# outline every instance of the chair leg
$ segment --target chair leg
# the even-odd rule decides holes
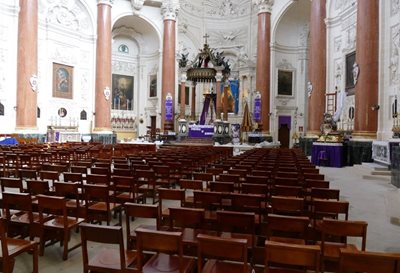
[[[38,267],[38,248],[36,243],[33,247],[32,260],[33,258],[33,269],[32,273],[37,273],[39,272]]]
[[[13,271],[15,260],[14,258],[10,258],[6,259],[3,259],[2,264],[3,262],[2,266],[3,270],[1,271],[4,273],[12,273]]]
[[[68,232],[66,232],[64,233],[63,244],[64,244],[63,249],[63,260],[67,260],[68,258],[68,246],[69,236]]]

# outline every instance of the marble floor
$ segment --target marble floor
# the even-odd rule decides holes
[[[321,167],[321,173],[326,174],[326,180],[331,181],[331,188],[336,188],[341,190],[341,199],[350,201],[350,220],[364,220],[368,222],[367,246],[367,250],[373,251],[400,252],[400,190],[391,185],[389,181],[376,178],[363,179],[366,170],[358,167],[333,168]],[[82,268],[81,248],[76,249],[69,253],[69,258],[66,262],[62,260],[61,248],[56,244],[45,249],[45,255],[39,258],[39,272],[44,273],[82,272]],[[30,272],[31,268],[31,255],[25,254],[17,258],[14,270],[15,273],[23,273]],[[80,239],[79,234],[73,234],[71,245],[75,244]],[[135,224],[144,223],[135,220]]]

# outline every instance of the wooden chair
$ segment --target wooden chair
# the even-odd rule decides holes
[[[144,193],[145,198],[150,197],[152,198],[152,202],[154,205],[157,201],[158,203],[157,196],[159,186],[157,185],[156,184],[156,179],[154,171],[149,169],[137,169],[136,168],[135,173],[136,180],[138,184],[139,193],[140,192]]]
[[[311,188],[310,196],[312,200],[313,199],[315,198],[322,199],[330,199],[339,201],[340,195],[340,190],[338,189],[317,188]]]
[[[121,205],[114,202],[111,202],[109,193],[110,189],[109,186],[103,185],[93,185],[86,184],[84,187],[85,209],[86,213],[86,222],[96,221],[101,222],[106,221],[107,225],[110,225],[112,212],[119,214],[119,224],[120,226],[122,221],[121,210]]]
[[[6,177],[2,177],[0,178],[1,190],[3,192],[10,190],[8,191],[16,190],[20,192],[24,192],[24,190],[22,180],[21,178],[14,178]]]
[[[83,183],[83,178],[82,173],[76,172],[77,173],[71,172],[66,172],[64,173],[63,174],[63,181],[66,182],[79,182],[80,185],[84,184]]]
[[[194,191],[194,204],[196,208],[204,208],[205,210],[205,221],[211,223],[216,221],[216,210],[221,209],[222,209],[222,200],[223,194],[216,192],[198,191]]]
[[[170,167],[166,165],[155,165],[154,164],[153,169],[155,173],[155,177],[156,181],[155,182],[158,186],[166,188],[170,188],[173,186],[173,182],[170,178]]]
[[[114,167],[112,174],[114,176],[121,176],[132,177],[132,172],[129,168],[129,165],[128,168],[116,168]]]
[[[235,189],[235,186],[234,182],[209,182],[209,187],[210,191],[219,192],[229,193],[233,193]]]
[[[136,235],[135,231],[131,229],[130,218],[140,218],[153,219],[152,223],[146,223],[139,226],[148,229],[159,230],[161,225],[161,221],[160,212],[158,205],[152,204],[140,204],[136,203],[126,202],[124,206],[126,217],[126,231],[127,249],[134,249],[136,246]]]
[[[256,194],[247,194],[233,193],[229,195],[231,201],[231,205],[228,210],[243,212],[251,212],[255,213],[255,221],[256,225],[260,224],[262,220],[262,215],[264,215],[265,211],[265,205],[264,198],[262,195]]]
[[[352,221],[329,219],[323,219],[322,221],[317,223],[317,228],[321,233],[321,271],[324,272],[326,270],[336,272],[338,270],[340,254],[340,249],[348,249],[354,251],[358,251],[358,248],[353,244],[347,244],[347,237],[356,237],[361,238],[361,249],[359,250],[365,251],[366,245],[367,223],[363,221]]]
[[[67,214],[70,216],[75,216],[83,218],[85,217],[85,204],[83,200],[80,198],[82,197],[80,193],[80,184],[77,182],[72,183],[60,182],[55,182],[54,185],[55,192],[53,193],[57,196],[65,197],[67,199],[66,204],[67,210]]]
[[[50,186],[52,186],[52,185],[55,181],[59,181],[59,173],[56,171],[43,171],[43,170],[39,172],[40,179],[42,180],[51,182]]]
[[[302,198],[293,197],[277,196],[272,196],[271,199],[271,212],[274,214],[290,215],[295,216],[300,216],[304,215],[304,199]]]
[[[33,262],[32,267],[32,273],[38,273],[38,252],[37,243],[33,241],[29,241],[21,239],[18,239],[7,237],[6,228],[7,223],[5,219],[0,219],[0,230],[1,252],[0,261],[2,265],[2,272],[7,273],[12,273],[14,266],[15,258],[22,253],[27,252],[32,252],[32,258]]]
[[[86,273],[92,272],[111,273],[118,273],[137,272],[137,269],[130,266],[136,261],[136,251],[125,250],[123,238],[122,226],[100,226],[86,223],[82,223],[79,225],[81,232],[82,251],[83,263],[83,272]],[[93,255],[89,258],[88,243],[93,242],[106,245],[106,248],[100,248],[98,244],[97,244]],[[115,246],[118,248],[113,248],[110,246]]]
[[[283,273],[287,273],[310,272],[304,270],[304,269],[313,270],[311,271],[317,273],[321,272],[320,270],[320,247],[316,245],[302,245],[292,244],[270,241],[265,241],[265,273]],[[303,269],[302,272],[298,269]]]
[[[144,202],[144,197],[143,195],[138,193],[137,185],[134,179],[131,175],[130,177],[126,176],[113,175],[111,178],[112,183],[113,195],[114,201],[118,203],[123,204],[126,202]]]
[[[314,180],[310,179],[306,179],[304,183],[305,183],[305,187],[306,189],[310,189],[314,187],[315,188],[329,188],[330,186],[330,182],[328,181]]]
[[[188,207],[193,207],[194,205],[194,199],[193,192],[194,190],[203,191],[204,189],[203,185],[203,181],[199,180],[184,179],[180,179],[179,182],[180,188],[185,190],[185,200],[183,206]]]
[[[198,229],[202,228],[204,221],[205,213],[205,209],[193,208],[189,208],[184,207],[180,208],[169,208],[169,215],[170,219],[169,226],[170,231],[181,230],[184,228],[189,228]]]
[[[51,190],[50,188],[49,181],[45,180],[46,181],[38,180],[26,180],[27,188],[27,192],[29,192],[32,196],[34,199],[36,195],[41,194],[49,195]]]
[[[22,238],[28,237],[28,235],[32,241],[39,233],[39,225],[38,227],[39,215],[33,212],[32,205],[32,196],[28,193],[21,193],[3,192],[3,210],[4,216],[7,221],[8,225],[8,234],[12,237],[19,236]]]
[[[344,249],[340,251],[339,273],[354,273],[358,272],[373,273],[385,272],[386,273],[400,273],[400,253],[383,253],[379,252],[359,251],[356,252],[354,251]]]
[[[284,215],[268,214],[266,221],[266,233],[267,239],[271,241],[275,241],[287,243],[302,244],[306,244],[307,238],[307,231],[310,220],[308,217],[300,216],[288,216]]]
[[[190,257],[183,257],[182,232],[175,232],[151,230],[141,228],[137,228],[135,231],[137,235],[137,267],[139,272],[148,273],[162,273],[166,272],[183,273],[189,273],[194,272],[196,266],[195,259]],[[155,252],[147,262],[144,262],[143,257],[144,257],[143,252]]]
[[[110,184],[110,179],[108,175],[104,174],[88,174],[86,177],[86,182],[87,184],[100,185],[105,185],[109,186]]]
[[[45,247],[59,241],[63,248],[63,260],[68,260],[68,252],[73,250],[80,246],[80,243],[68,249],[68,244],[70,237],[71,230],[77,227],[85,219],[76,217],[71,217],[67,215],[67,207],[66,205],[67,201],[66,197],[38,195],[38,205],[40,229],[40,255],[43,256]],[[49,239],[51,241],[47,246],[46,243]]]
[[[296,197],[300,198],[301,197],[303,196],[303,187],[299,186],[289,186],[279,185],[275,185],[272,190],[272,195],[277,196]]]
[[[26,169],[20,169],[18,170],[19,176],[22,179],[37,179],[37,170],[35,169],[28,169],[24,168]]]
[[[247,245],[247,240],[245,239],[224,238],[200,234],[197,236],[198,244],[198,260],[197,273],[250,273],[250,267],[248,266]],[[205,258],[208,260],[204,263]]]
[[[349,202],[347,201],[325,200],[321,199],[315,199],[311,201],[311,207],[312,217],[314,221],[314,225],[316,223],[315,222],[326,217],[335,219],[339,219],[339,217],[344,220],[348,220],[349,208]]]
[[[185,190],[183,189],[173,189],[159,188],[159,204],[160,212],[162,223],[166,225],[167,227],[169,224],[169,209],[168,207],[182,207],[183,204],[185,200]],[[165,206],[165,202],[166,200],[175,201],[175,204],[169,204],[167,208],[167,206]]]

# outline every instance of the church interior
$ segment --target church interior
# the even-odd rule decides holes
[[[398,97],[400,93],[400,0],[5,0],[0,0],[0,172],[1,200],[0,238],[2,246],[0,260],[1,272],[148,272],[212,273],[227,272],[331,272],[399,272],[400,268],[400,144],[400,119]]]

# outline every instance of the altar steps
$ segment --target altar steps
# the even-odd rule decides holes
[[[191,145],[202,146],[213,146],[214,144],[214,140],[211,138],[185,138],[180,141],[176,141],[170,144],[180,146],[178,145],[185,146]]]
[[[355,170],[359,171],[360,172],[363,179],[372,180],[377,180],[390,182],[391,180],[391,172],[389,169],[389,167],[381,164],[365,162],[360,165],[354,165]]]

